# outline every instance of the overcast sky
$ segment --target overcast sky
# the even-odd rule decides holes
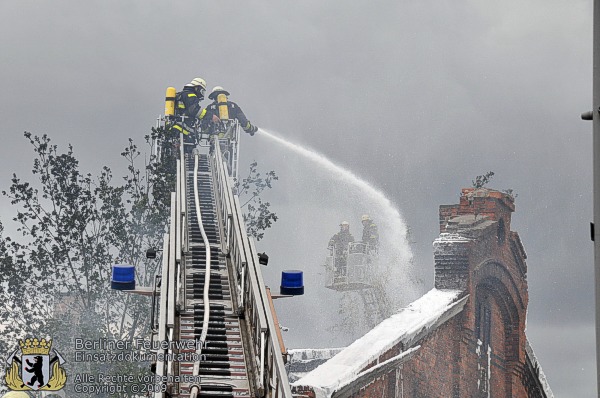
[[[579,120],[580,113],[591,109],[592,2],[579,0],[483,1],[468,0],[436,1],[273,1],[215,2],[193,1],[0,1],[1,72],[0,125],[4,145],[0,146],[0,187],[7,188],[12,171],[24,175],[31,169],[31,151],[21,133],[26,130],[36,134],[48,133],[57,144],[73,143],[86,171],[96,172],[105,163],[118,172],[125,168],[118,155],[130,136],[140,142],[162,110],[166,86],[180,87],[194,77],[204,77],[210,87],[218,84],[227,88],[252,122],[290,140],[311,147],[380,189],[393,202],[412,231],[413,273],[420,276],[403,280],[398,289],[426,291],[433,286],[432,242],[438,235],[438,205],[458,203],[460,188],[469,186],[474,177],[491,170],[497,173],[489,187],[500,189],[512,188],[518,194],[512,226],[520,235],[528,255],[529,308],[527,334],[557,397],[595,397],[593,250],[588,233],[592,216],[591,123]],[[380,211],[357,192],[340,190],[336,178],[261,135],[242,138],[242,165],[254,159],[282,176],[271,195],[272,206],[282,218],[257,248],[270,253],[273,266],[306,269],[307,295],[289,304],[279,304],[281,322],[291,327],[285,339],[291,348],[311,347],[314,332],[299,330],[311,320],[297,321],[300,315],[313,313],[308,282],[318,283],[316,259],[324,258],[326,245],[341,219],[348,218],[358,236],[360,213]],[[11,210],[3,200],[0,219],[10,220]],[[273,270],[265,269],[270,284],[278,279]],[[304,308],[290,315],[292,306]]]

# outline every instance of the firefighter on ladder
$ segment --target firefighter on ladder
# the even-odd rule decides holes
[[[378,251],[379,243],[379,237],[378,228],[369,215],[366,214],[361,217],[361,221],[363,226],[362,243],[365,244],[366,251],[364,252],[368,253],[372,251],[376,253]]]
[[[186,84],[181,91],[173,95],[174,88],[170,87],[167,91],[167,102],[165,113],[166,116],[171,119],[168,125],[168,131],[184,134],[185,152],[191,152],[196,142],[197,127],[207,111],[201,108],[200,103],[204,98],[206,90],[206,83],[204,79],[199,77],[193,79],[190,83]]]
[[[334,269],[335,275],[346,275],[347,260],[348,254],[348,247],[350,243],[354,242],[354,238],[350,232],[349,228],[349,224],[347,221],[343,221],[340,225],[340,232],[336,233],[329,241],[329,249],[333,248],[334,262]]]
[[[219,134],[219,138],[223,138],[226,133],[223,123],[228,120],[237,120],[244,131],[252,136],[255,134],[258,128],[249,121],[240,107],[234,102],[228,100],[229,92],[220,86],[215,86],[211,91],[208,98],[214,101],[206,107],[206,113],[202,118],[202,132],[206,132],[209,134]]]

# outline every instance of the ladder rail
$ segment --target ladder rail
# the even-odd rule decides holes
[[[215,189],[217,196],[222,193],[225,198],[219,198],[215,201],[223,207],[218,212],[219,218],[226,214],[230,223],[220,222],[220,225],[227,225],[232,229],[224,234],[233,238],[229,242],[230,262],[233,268],[234,285],[237,290],[237,306],[236,311],[239,315],[243,315],[250,326],[246,331],[250,336],[250,352],[247,359],[251,368],[251,372],[255,377],[254,381],[260,397],[265,388],[263,367],[259,365],[264,362],[264,336],[268,329],[266,314],[263,307],[256,305],[255,297],[259,297],[259,290],[256,279],[248,278],[248,269],[256,258],[252,256],[239,204],[239,200],[231,188],[232,180],[228,172],[227,160],[223,160],[220,150],[220,146],[216,144],[212,157],[214,180],[221,189]]]
[[[266,360],[261,362],[262,370],[266,371],[265,378],[265,383],[270,387],[274,388],[277,396],[292,398],[292,394],[281,350],[283,343],[280,339],[279,326],[275,324],[275,321],[271,312],[269,299],[259,265],[254,262],[254,268],[255,276],[262,300],[262,305],[266,313],[266,317],[268,329],[266,335],[268,338],[268,344],[264,347]],[[250,245],[254,260],[258,258],[258,254],[255,247],[254,240],[249,238]]]
[[[176,180],[177,198],[181,197],[181,181],[185,176],[181,169],[181,159],[176,159]],[[181,240],[182,236],[181,232],[182,224],[177,222],[176,247],[181,247]],[[176,204],[176,214],[179,220],[181,217],[182,200],[177,200]],[[175,254],[175,259],[177,263],[181,262],[182,255],[181,250],[177,250]]]
[[[215,145],[211,161],[215,162],[216,182],[223,185],[223,189],[215,190],[217,194],[224,193],[230,196],[229,200],[220,198],[217,202],[223,205],[229,204],[232,208],[219,210],[218,215],[232,214],[231,226],[234,230],[229,252],[237,255],[231,257],[235,269],[241,272],[234,272],[234,277],[245,278],[236,282],[235,286],[241,289],[242,302],[245,306],[239,308],[246,309],[246,314],[250,316],[252,345],[257,351],[259,357],[247,358],[253,363],[258,379],[257,386],[259,395],[271,396],[274,391],[280,397],[292,397],[288,379],[280,349],[280,343],[275,324],[271,312],[261,270],[257,260],[258,256],[253,239],[247,235],[238,196],[233,194],[231,179],[225,172],[225,166],[221,157],[219,145]]]
[[[186,309],[186,280],[185,269],[183,261],[184,257],[188,252],[189,246],[189,237],[187,225],[187,222],[189,218],[186,201],[187,195],[187,190],[185,166],[185,159],[183,149],[183,136],[180,139],[180,157],[178,165],[178,172],[180,176],[179,180],[178,189],[179,198],[184,198],[179,200],[180,206],[178,213],[179,226],[178,231],[179,236],[177,249],[180,253],[178,282],[179,281],[177,302],[180,309]]]
[[[239,203],[234,202],[236,197],[233,193],[231,179],[228,175],[226,161],[216,161],[221,158],[220,149],[217,145],[215,155],[213,158],[214,165],[213,170],[213,176],[218,186],[216,198],[217,206],[219,206],[219,219],[221,228],[225,227],[223,235],[227,237],[225,242],[228,246],[225,248],[225,252],[230,254],[235,271],[234,276],[236,278],[237,286],[240,290],[238,293],[238,308],[244,309],[245,305],[245,276],[247,272],[248,256],[246,252],[243,238],[247,233],[239,227],[240,223],[240,214],[236,210],[240,208]]]
[[[165,351],[160,344],[160,342],[167,340],[168,292],[169,259],[171,254],[169,250],[170,244],[170,235],[165,233],[163,243],[163,258],[161,284],[160,295],[159,313],[158,332],[156,339],[159,344],[159,348],[156,350],[157,356],[164,358]],[[162,379],[166,372],[164,360],[158,358],[156,365],[156,375]],[[164,392],[158,391],[154,393],[154,398],[164,398]],[[174,192],[170,197],[173,201],[174,196]],[[174,206],[174,202],[172,201],[172,208]]]
[[[161,341],[166,339],[167,310],[167,299],[168,295],[166,293],[168,277],[168,268],[169,246],[169,234],[164,234],[163,255],[162,273],[161,282],[161,290],[159,308],[159,315],[158,330],[157,341]],[[160,361],[157,364],[157,374],[159,373],[158,369],[162,369]],[[162,372],[161,376],[165,374]]]
[[[163,260],[161,276],[159,316],[157,340],[160,348],[155,351],[162,358],[167,354],[173,354],[171,344],[168,349],[163,349],[163,342],[173,341],[177,337],[176,326],[176,304],[183,300],[185,306],[185,274],[182,270],[182,256],[185,252],[187,245],[186,208],[185,189],[185,172],[183,142],[182,136],[180,142],[180,158],[176,162],[176,181],[175,192],[171,192],[169,233],[164,235],[163,248]],[[173,361],[157,360],[156,373],[159,377],[173,375],[176,370]],[[154,393],[154,398],[165,398],[164,389],[158,389]],[[173,356],[167,355],[168,359]]]

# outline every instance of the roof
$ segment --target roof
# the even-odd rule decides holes
[[[339,353],[344,348],[324,348],[322,349],[288,349],[287,353],[288,359],[286,365],[288,369],[288,377],[290,382],[293,382],[303,377],[311,371]]]
[[[423,296],[381,323],[362,337],[344,349],[338,354],[293,384],[297,386],[309,386],[313,388],[317,398],[327,398],[340,387],[346,385],[359,376],[369,364],[376,362],[381,355],[399,343],[403,343],[405,347],[409,347],[426,334],[440,325],[462,310],[468,296],[460,297],[462,290],[444,290],[432,289]]]
[[[539,384],[544,393],[546,398],[554,398],[554,395],[550,387],[545,374],[544,373],[538,360],[528,339],[526,341],[526,352],[528,360],[530,361],[534,372],[534,376]]]

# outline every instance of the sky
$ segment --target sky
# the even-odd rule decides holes
[[[592,218],[591,123],[580,120],[580,114],[591,109],[592,53],[592,1],[544,0],[491,2],[470,0],[372,1],[248,1],[217,2],[195,1],[38,1],[0,2],[1,71],[0,122],[0,187],[8,187],[13,171],[25,177],[31,168],[32,153],[21,133],[48,134],[59,145],[73,144],[84,169],[95,173],[106,163],[117,173],[125,168],[119,154],[130,136],[140,142],[163,111],[166,86],[181,87],[194,77],[205,77],[209,87],[223,85],[253,123],[301,146],[310,147],[379,190],[397,208],[410,231],[411,265],[403,268],[409,277],[397,281],[406,302],[433,286],[432,242],[438,235],[438,205],[458,203],[459,194],[477,175],[495,171],[490,188],[515,190],[517,196],[512,228],[519,233],[528,255],[529,303],[527,333],[556,397],[595,397],[593,248],[589,238],[589,223]],[[308,320],[319,304],[324,313],[334,311],[335,292],[325,292],[321,264],[325,258],[327,241],[342,220],[347,218],[356,237],[360,233],[359,220],[363,212],[379,214],[378,204],[315,164],[259,134],[241,139],[241,165],[256,159],[265,170],[274,169],[281,177],[268,197],[280,218],[257,248],[269,252],[272,265],[265,269],[266,281],[276,286],[279,267],[305,269],[307,295],[278,305],[280,321],[291,328],[284,337],[291,348],[328,344],[319,328],[332,326]],[[1,198],[0,220],[12,218],[9,203]]]

